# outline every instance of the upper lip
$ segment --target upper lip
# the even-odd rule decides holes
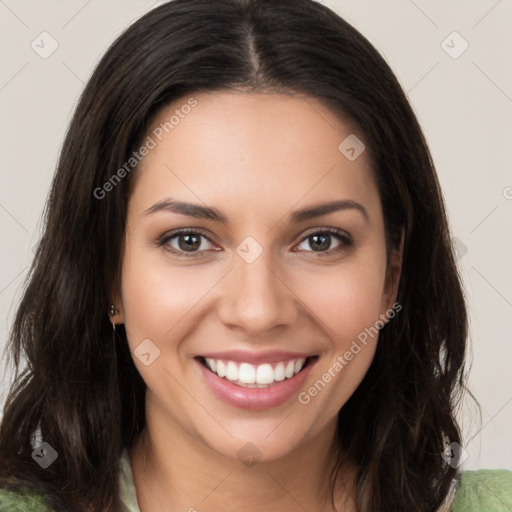
[[[253,364],[258,364],[285,361],[306,358],[314,355],[315,354],[300,352],[294,352],[278,350],[254,352],[243,350],[233,350],[229,351],[225,351],[211,352],[198,355],[198,357],[208,358],[226,361],[230,361],[245,362]]]

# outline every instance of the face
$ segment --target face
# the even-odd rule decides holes
[[[333,431],[338,412],[362,380],[374,356],[378,336],[376,331],[394,303],[399,261],[392,257],[388,268],[381,202],[367,152],[351,160],[338,147],[353,130],[315,99],[275,94],[222,93],[199,93],[175,102],[159,114],[148,131],[152,147],[136,172],[133,191],[129,203],[120,289],[117,295],[118,322],[124,322],[135,364],[147,385],[146,409],[153,422],[168,432],[179,432],[195,443],[230,458],[240,457],[241,448],[258,451],[261,459],[274,459],[299,449],[313,439]]]

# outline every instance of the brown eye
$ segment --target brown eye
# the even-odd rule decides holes
[[[341,251],[352,245],[352,239],[343,232],[333,229],[327,229],[315,232],[308,235],[304,238],[299,246],[304,245],[302,249],[308,252],[315,252],[320,254],[318,255],[329,254]],[[333,248],[332,245],[334,241],[338,241],[337,245]]]
[[[201,235],[193,234],[181,234],[176,237],[178,241],[178,245],[180,250],[189,251],[193,251],[200,248],[201,242]]]
[[[165,235],[158,240],[158,245],[163,247],[170,252],[179,256],[200,256],[201,254],[209,249],[207,245],[212,242],[203,234],[195,231],[184,230]]]

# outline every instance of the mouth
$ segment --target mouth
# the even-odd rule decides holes
[[[221,359],[207,358],[203,356],[198,356],[195,358],[207,371],[224,380],[234,385],[246,388],[261,389],[271,388],[285,383],[293,379],[314,364],[318,360],[318,355],[291,359],[284,359],[280,361],[267,362],[260,364],[253,364],[246,362],[234,361]]]

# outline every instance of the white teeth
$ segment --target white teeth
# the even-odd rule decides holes
[[[216,372],[216,362],[215,360],[210,358],[206,358],[206,361],[208,365],[213,372]]]
[[[294,361],[290,361],[287,365],[285,370],[285,374],[286,378],[291,378],[293,375],[295,370],[295,366]]]
[[[226,378],[229,380],[234,381],[238,380],[238,369],[237,365],[233,361],[229,361],[227,364],[226,369]]]
[[[246,363],[241,363],[238,372],[238,380],[243,383],[254,384],[256,381],[255,369],[253,365]],[[228,377],[229,380],[237,380],[235,379],[231,379]],[[262,383],[259,380],[257,381]]]
[[[226,370],[224,362],[219,360],[216,360],[216,372],[219,377],[225,377],[226,375]]]
[[[281,381],[285,379],[285,367],[283,363],[279,362],[274,369],[274,377],[276,381]]]
[[[256,382],[259,384],[270,384],[275,381],[274,371],[270,364],[263,364],[258,366],[256,376]]]
[[[212,372],[243,387],[258,388],[265,388],[277,381],[278,382],[292,377],[301,371],[305,363],[306,358],[277,363],[273,368],[271,364],[267,363],[259,365],[254,365],[244,362],[238,364],[232,361],[225,361],[205,358],[207,365]]]

